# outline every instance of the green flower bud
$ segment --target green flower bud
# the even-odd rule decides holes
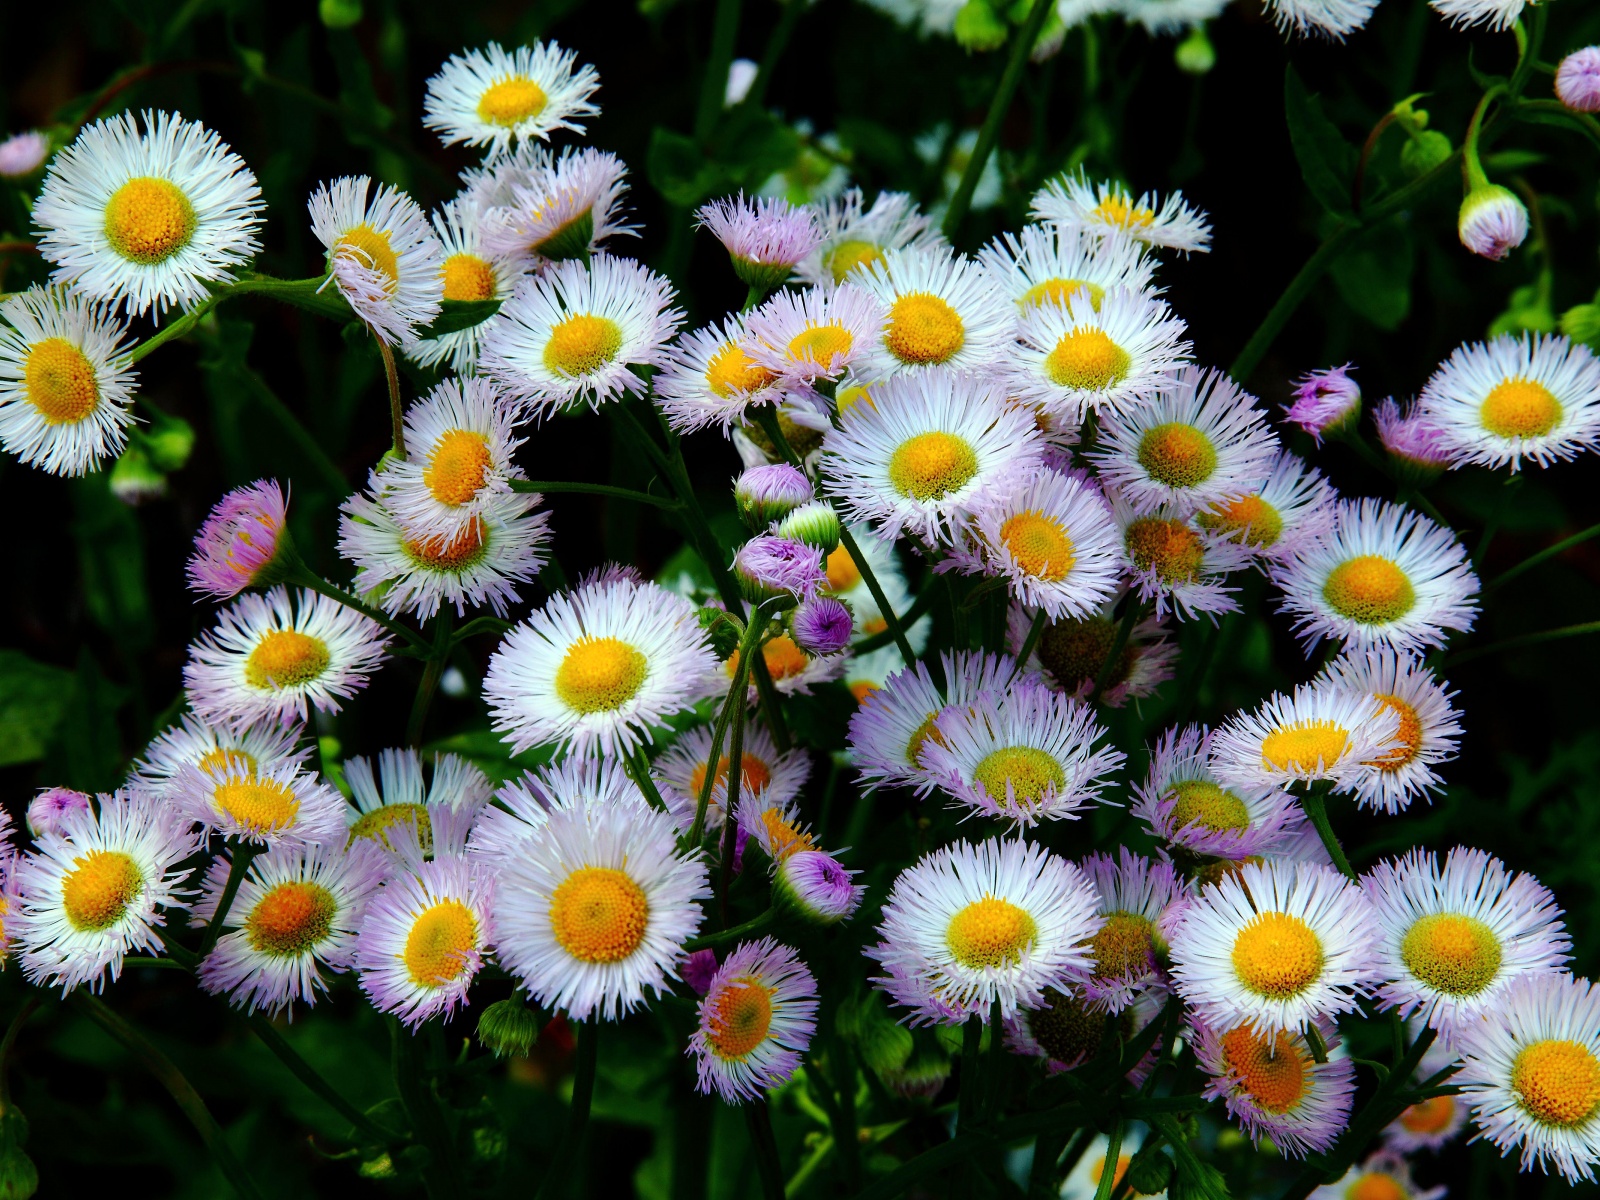
[[[360,23],[363,17],[363,9],[362,0],[319,0],[319,17],[326,28],[337,30],[348,29]]]
[[[997,50],[1006,43],[1009,31],[1005,23],[986,0],[969,0],[956,15],[953,32],[956,41],[966,49],[983,52]]]
[[[528,1057],[537,1041],[542,1026],[539,1013],[525,1005],[519,991],[507,999],[494,1002],[483,1013],[478,1024],[478,1040],[498,1057],[510,1056]]]
[[[1450,158],[1454,151],[1448,136],[1436,130],[1421,129],[1407,139],[1400,152],[1401,167],[1410,178],[1417,178],[1431,171]]]
[[[160,414],[152,419],[150,426],[144,431],[142,440],[153,464],[161,471],[170,472],[179,470],[185,466],[193,449],[196,437],[193,427],[184,420]]]
[[[1175,63],[1180,70],[1188,74],[1198,76],[1208,74],[1213,68],[1216,61],[1216,54],[1203,26],[1197,26],[1190,33],[1176,48],[1174,54]]]
[[[1560,318],[1560,328],[1562,333],[1574,341],[1587,344],[1592,348],[1600,347],[1600,304],[1589,303],[1577,305],[1567,310]]]
[[[167,492],[167,477],[152,464],[150,457],[139,442],[129,444],[113,466],[109,479],[110,490],[123,503],[133,506],[165,496]]]
[[[779,536],[799,541],[819,549],[825,554],[831,554],[840,544],[840,521],[837,513],[831,504],[825,501],[815,501],[794,509],[778,525],[775,531]]]

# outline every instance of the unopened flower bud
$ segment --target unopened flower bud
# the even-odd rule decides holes
[[[792,637],[797,647],[808,655],[821,657],[841,653],[849,644],[854,624],[850,608],[843,602],[831,596],[817,595],[802,601],[792,614],[790,624]]]
[[[286,524],[288,502],[276,481],[266,480],[230,491],[213,509],[195,539],[195,551],[187,566],[191,589],[221,599],[229,599],[250,586],[265,586],[279,581],[292,563],[292,552]]]
[[[1600,345],[1600,304],[1590,303],[1573,306],[1561,315],[1560,329],[1563,334],[1574,341],[1588,344],[1592,349]]]
[[[16,180],[26,178],[42,168],[50,155],[51,143],[48,135],[38,130],[34,130],[16,134],[0,143],[0,177]]]
[[[528,1057],[539,1037],[541,1026],[539,1013],[525,1004],[519,993],[514,993],[511,997],[491,1004],[480,1016],[477,1034],[479,1042],[498,1056]]]
[[[1436,168],[1452,156],[1454,149],[1448,136],[1436,130],[1422,128],[1406,139],[1400,150],[1400,161],[1402,169],[1410,178],[1417,178]]]
[[[815,548],[792,539],[766,535],[750,539],[734,555],[733,570],[743,596],[753,604],[768,600],[785,599],[795,603],[816,591],[826,577],[821,553]]]
[[[1563,58],[1557,69],[1554,88],[1556,95],[1562,104],[1573,111],[1588,113],[1600,112],[1600,46],[1590,46],[1575,51]]]
[[[737,509],[746,526],[754,532],[762,530],[800,506],[815,499],[812,485],[803,473],[787,462],[753,467],[746,470],[735,483],[734,494]]]
[[[1174,53],[1175,63],[1179,69],[1187,74],[1199,76],[1209,73],[1214,67],[1216,60],[1216,54],[1203,26],[1196,26],[1183,41],[1178,44]]]
[[[780,198],[745,199],[742,193],[735,199],[714,201],[703,206],[697,212],[697,224],[711,231],[728,252],[733,270],[741,281],[763,297],[786,282],[796,265],[821,243],[824,233],[810,209],[797,208]]]
[[[74,814],[90,812],[91,800],[88,794],[63,787],[43,789],[29,804],[26,816],[28,828],[35,838],[64,832],[65,825]]]
[[[698,995],[704,996],[709,992],[711,983],[719,967],[715,949],[706,948],[691,953],[685,958],[680,971],[681,976]]]
[[[1159,1142],[1153,1142],[1148,1148],[1142,1149],[1131,1159],[1124,1178],[1131,1196],[1152,1196],[1164,1193],[1171,1179],[1174,1169],[1172,1159],[1167,1155]]]
[[[792,511],[777,525],[775,532],[780,536],[790,538],[815,547],[825,554],[831,554],[840,544],[840,522],[836,510],[827,501],[813,501]]]
[[[866,888],[852,883],[854,874],[827,853],[814,850],[798,850],[782,859],[778,866],[773,882],[773,903],[810,925],[833,925],[849,918],[859,906]]]
[[[1295,382],[1294,399],[1285,409],[1284,420],[1299,426],[1320,444],[1323,436],[1336,436],[1353,427],[1359,419],[1361,408],[1360,388],[1350,376],[1350,364],[1338,367],[1310,372]]]
[[[138,443],[130,443],[119,456],[109,475],[108,486],[113,495],[125,504],[135,506],[166,495],[168,487],[167,477],[153,464],[144,446]]]
[[[969,0],[956,14],[952,32],[955,40],[966,49],[981,52],[993,51],[1004,45],[1008,36],[1008,27],[987,0]]]
[[[1434,481],[1451,463],[1442,443],[1442,433],[1413,405],[1406,411],[1393,399],[1386,399],[1374,411],[1374,422],[1379,438],[1389,457],[1391,468],[1402,481],[1414,487],[1424,486]]]
[[[156,468],[164,472],[172,472],[182,469],[187,463],[196,439],[195,431],[188,422],[171,416],[162,415],[153,419],[151,425],[144,433],[142,440],[152,462]]]
[[[1459,210],[1458,232],[1461,243],[1473,253],[1496,261],[1504,259],[1511,250],[1522,244],[1528,234],[1529,216],[1523,202],[1507,188],[1492,184],[1480,184],[1465,197]]]

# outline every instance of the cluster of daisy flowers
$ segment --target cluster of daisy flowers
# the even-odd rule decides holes
[[[951,1066],[911,1034],[967,1024],[1052,1073],[1071,1072],[1125,1043],[1145,1046],[1117,1074],[1152,1086],[1181,1038],[1220,1108],[1250,1136],[1294,1157],[1329,1152],[1350,1125],[1357,1084],[1339,1021],[1387,1011],[1406,1021],[1416,1099],[1385,1132],[1386,1147],[1335,1188],[1382,1176],[1414,1196],[1405,1155],[1444,1144],[1469,1122],[1524,1163],[1587,1179],[1600,1156],[1600,997],[1565,971],[1570,943],[1549,890],[1479,850],[1411,851],[1355,876],[1326,823],[1330,796],[1393,815],[1437,790],[1463,730],[1452,692],[1423,657],[1474,625],[1480,585],[1454,531],[1401,504],[1344,496],[1277,436],[1261,402],[1199,362],[1158,280],[1162,252],[1206,252],[1210,224],[1186,201],[1068,175],[1033,196],[1030,223],[965,256],[906,195],[849,193],[812,206],[724,197],[697,214],[750,294],[744,309],[686,333],[669,281],[612,249],[626,235],[624,165],[601,150],[547,145],[594,114],[595,72],[549,44],[460,55],[429,83],[426,126],[485,154],[437,214],[364,177],[328,181],[308,204],[330,287],[383,344],[449,373],[399,415],[394,448],[341,508],[338,549],[355,574],[348,593],[310,572],[290,544],[286,490],[270,480],[228,494],[200,529],[188,575],[195,590],[226,605],[189,649],[182,721],[158,736],[114,795],[45,791],[30,805],[28,845],[6,833],[4,942],[34,984],[100,989],[136,954],[192,957],[200,987],[250,1012],[307,1009],[350,974],[375,1008],[414,1026],[459,1012],[490,965],[535,1005],[578,1022],[616,1021],[668,995],[694,1003],[698,1086],[743,1104],[791,1081],[819,1032],[819,980],[796,945],[854,918],[867,891],[810,808],[813,763],[783,720],[787,699],[842,680],[853,699],[847,765],[869,800],[900,788],[968,823],[890,880],[866,959],[906,1042],[872,1069],[901,1096],[937,1093]],[[262,209],[250,169],[198,123],[159,113],[98,121],[49,161],[34,212],[53,282],[0,303],[0,440],[23,461],[81,473],[126,445],[135,385],[127,320],[209,304],[256,252]],[[518,458],[541,419],[645,401],[675,436],[720,429],[743,463],[731,495],[749,536],[708,567],[717,589],[605,567],[504,626],[549,559],[550,523]],[[1408,405],[1381,405],[1376,425],[1397,470],[1542,467],[1593,448],[1600,433],[1600,366],[1583,346],[1548,336],[1462,346]],[[307,723],[339,713],[391,657],[451,647],[451,619],[486,607],[505,631],[482,678],[482,700],[511,754],[539,748],[548,763],[499,786],[465,759],[395,748],[327,770]],[[1236,612],[1242,574],[1264,575],[1310,654],[1331,648],[1307,682],[1218,722],[1160,731],[1143,780],[1131,781],[1102,717],[1175,676],[1177,625]],[[1060,855],[1051,835],[1114,799],[1125,782],[1154,853]],[[1306,377],[1285,418],[1318,437],[1352,436],[1361,396],[1346,368]],[[1005,600],[992,645],[928,654],[932,591]],[[769,903],[742,940],[726,913],[732,880]],[[476,305],[477,324],[435,327],[446,303]]]

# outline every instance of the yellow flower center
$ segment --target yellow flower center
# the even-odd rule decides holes
[[[64,875],[62,882],[62,905],[68,920],[75,929],[84,932],[98,932],[114,927],[143,892],[145,884],[143,874],[131,856],[119,851],[95,850],[74,859],[73,868]]]
[[[747,795],[762,791],[771,783],[771,770],[763,760],[749,753],[741,753],[741,792]],[[697,797],[704,786],[708,763],[702,762],[696,765],[690,779],[690,793]],[[728,778],[731,762],[730,756],[724,754],[720,758],[716,774],[716,781],[725,784]]]
[[[1094,959],[1093,976],[1102,979],[1116,979],[1139,975],[1149,968],[1153,953],[1153,926],[1145,916],[1129,912],[1114,912],[1107,915],[1105,923],[1100,930],[1090,941]]]
[[[1396,621],[1411,610],[1416,600],[1414,588],[1408,577],[1392,560],[1376,555],[1361,555],[1341,563],[1329,573],[1322,590],[1324,600],[1340,615],[1362,624],[1375,625]]]
[[[1153,571],[1162,582],[1170,586],[1194,582],[1199,576],[1204,557],[1204,544],[1197,533],[1181,520],[1152,517],[1140,517],[1131,522],[1126,531],[1125,542],[1128,553],[1136,568],[1142,571]]]
[[[809,325],[791,339],[787,348],[787,356],[791,361],[800,362],[807,361],[826,366],[841,357],[848,355],[853,347],[853,335],[841,324],[836,322],[817,325]]]
[[[1175,488],[1194,488],[1205,482],[1215,471],[1218,459],[1216,450],[1209,438],[1195,426],[1180,422],[1169,422],[1152,427],[1142,435],[1137,457],[1140,464],[1156,482]]]
[[[1026,1014],[1029,1032],[1051,1057],[1062,1062],[1075,1062],[1086,1055],[1093,1054],[1101,1045],[1107,1017],[1103,1012],[1090,1011],[1081,997],[1046,987],[1044,991],[1045,1005]]]
[[[835,594],[841,594],[849,591],[861,583],[862,577],[853,558],[846,547],[842,544],[830,552],[826,560],[827,583],[829,590]]]
[[[886,346],[902,362],[915,365],[945,363],[961,350],[965,341],[964,325],[960,316],[945,300],[927,293],[912,293],[901,297],[891,306],[885,337]]]
[[[1038,802],[1052,790],[1065,788],[1066,779],[1063,769],[1053,757],[1042,750],[1026,746],[999,748],[987,754],[973,770],[974,778],[995,802],[1003,806],[1007,803],[1007,786],[1019,802],[1030,804]]]
[[[616,638],[585,636],[574,643],[567,651],[557,672],[555,686],[559,697],[569,708],[584,714],[612,711],[620,708],[635,696],[648,675],[648,659],[636,648]]]
[[[1035,921],[1025,910],[1002,898],[987,896],[965,906],[952,917],[946,932],[947,945],[955,959],[964,966],[976,969],[1014,967],[1034,944],[1037,934]]]
[[[1375,697],[1385,709],[1396,714],[1400,718],[1395,748],[1385,752],[1378,759],[1366,764],[1373,766],[1384,772],[1395,772],[1414,760],[1420,750],[1422,741],[1422,729],[1419,715],[1415,707],[1398,696],[1389,694],[1381,694]]]
[[[1070,618],[1048,624],[1040,639],[1037,651],[1040,663],[1051,672],[1062,686],[1070,690],[1081,680],[1097,678],[1116,639],[1116,624],[1105,618],[1097,616],[1079,620]],[[1107,686],[1114,686],[1127,679],[1139,651],[1131,640],[1123,649],[1108,678]]]
[[[193,206],[185,194],[169,180],[147,176],[130,179],[115,192],[107,203],[104,215],[104,232],[112,248],[125,259],[148,266],[162,262],[189,244],[196,230],[197,222]]]
[[[584,866],[572,872],[553,892],[549,908],[552,930],[558,942],[573,957],[586,963],[615,963],[628,958],[639,948],[647,930],[650,910],[647,896],[637,883],[620,869]]]
[[[1392,1175],[1381,1171],[1377,1171],[1364,1174],[1346,1190],[1346,1200],[1409,1200],[1408,1193]]]
[[[875,408],[869,390],[864,386],[854,384],[838,388],[835,399],[839,421],[843,423],[857,404],[863,404],[868,408]]]
[[[23,368],[23,383],[27,398],[49,425],[74,424],[91,415],[98,408],[100,393],[96,370],[85,354],[66,339],[51,337],[29,346]]]
[[[921,501],[939,500],[965,486],[977,474],[978,462],[975,451],[963,438],[941,431],[930,431],[910,437],[896,449],[890,459],[888,473],[891,481],[901,495]]]
[[[780,634],[767,641],[762,648],[762,656],[772,680],[782,680],[800,675],[810,663],[810,659],[789,636]],[[725,663],[725,669],[730,679],[736,674],[740,656],[737,649]]]
[[[474,517],[452,536],[437,535],[424,539],[416,539],[405,542],[404,548],[413,561],[420,565],[436,571],[458,573],[482,560],[486,550],[486,526],[481,518]]]
[[[1575,1041],[1551,1039],[1534,1042],[1521,1051],[1513,1064],[1511,1082],[1521,1107],[1536,1120],[1545,1125],[1569,1130],[1586,1123],[1600,1104],[1600,1063],[1587,1047]]]
[[[446,258],[443,267],[443,299],[454,301],[481,301],[493,299],[496,292],[496,278],[492,267],[484,258],[468,253],[459,253]]]
[[[725,1060],[742,1060],[764,1041],[769,1031],[772,1017],[772,998],[770,989],[755,979],[737,979],[723,989],[712,1006],[707,1020],[707,1040],[718,1057]]]
[[[1063,336],[1045,358],[1044,365],[1047,376],[1056,385],[1084,391],[1103,391],[1121,382],[1131,369],[1131,356],[1099,328],[1086,327],[1073,330]]]
[[[443,986],[458,978],[468,968],[471,957],[478,949],[478,921],[469,906],[454,898],[437,901],[417,916],[407,937],[402,958],[412,981],[423,987]]]
[[[265,894],[252,909],[245,921],[245,931],[252,947],[258,952],[276,956],[296,956],[308,953],[329,936],[337,909],[336,901],[327,888],[312,882],[298,881],[278,884]]]
[[[1314,773],[1332,766],[1343,756],[1349,741],[1349,732],[1331,720],[1319,719],[1301,721],[1275,729],[1262,738],[1261,752],[1264,763],[1274,769],[1294,773]]]
[[[300,805],[293,788],[271,781],[263,781],[252,776],[243,778],[230,778],[216,784],[213,794],[213,804],[216,811],[231,818],[239,824],[254,832],[274,832],[289,828],[295,823]]]
[[[622,346],[622,329],[616,322],[604,317],[588,314],[575,314],[554,326],[543,354],[544,364],[552,373],[569,378],[578,378],[599,370],[614,359]]]
[[[477,432],[463,429],[451,429],[439,437],[430,454],[423,475],[423,481],[432,496],[441,503],[453,506],[465,504],[472,499],[483,486],[491,463],[491,453],[487,439]]]
[[[1446,1095],[1428,1098],[1405,1109],[1398,1119],[1401,1125],[1412,1134],[1436,1135],[1448,1128],[1455,1116],[1456,1104],[1454,1097]]]
[[[412,803],[397,803],[383,805],[360,815],[350,824],[347,845],[361,839],[375,840],[389,847],[388,830],[403,824],[411,825],[416,831],[418,844],[425,853],[431,853],[432,847],[431,817],[425,805]]]
[[[1228,535],[1235,535],[1245,544],[1262,548],[1274,546],[1281,538],[1284,525],[1283,518],[1276,508],[1257,495],[1246,495],[1218,502],[1195,518],[1202,528]]]
[[[928,741],[931,740],[940,747],[948,744],[935,725],[940,713],[934,712],[929,714],[913,733],[907,744],[906,759],[913,766],[921,766],[921,755]]]
[[[882,249],[874,243],[857,240],[846,240],[837,244],[828,255],[827,264],[835,283],[842,283],[848,275],[858,267],[869,267],[882,258]]]
[[[1505,379],[1492,390],[1481,404],[1480,419],[1485,429],[1502,438],[1532,438],[1547,435],[1563,416],[1563,407],[1551,391],[1541,383],[1523,378]]]
[[[1021,570],[1029,576],[1052,582],[1065,578],[1076,562],[1073,542],[1057,520],[1038,510],[1031,510],[1010,516],[1001,526],[1000,537]]]
[[[1302,1054],[1296,1039],[1281,1030],[1269,1041],[1245,1025],[1224,1034],[1221,1040],[1224,1061],[1240,1086],[1262,1110],[1272,1113],[1284,1113],[1298,1106],[1307,1091],[1311,1065],[1309,1055]]]
[[[1325,956],[1317,935],[1301,917],[1281,912],[1262,912],[1246,924],[1237,935],[1232,952],[1234,970],[1241,983],[1256,994],[1274,999],[1288,999],[1300,994],[1320,976]]]
[[[1213,782],[1205,780],[1183,780],[1172,785],[1171,792],[1175,800],[1172,811],[1172,824],[1174,829],[1182,829],[1192,824],[1197,824],[1206,830],[1214,832],[1229,831],[1243,832],[1251,826],[1246,805],[1240,798]]]
[[[760,814],[766,831],[770,857],[776,862],[782,862],[795,852],[812,849],[815,841],[810,834],[799,831],[776,809],[767,809]]]
[[[1084,295],[1089,299],[1095,311],[1099,311],[1105,295],[1105,289],[1101,286],[1084,280],[1057,278],[1051,278],[1032,285],[1024,294],[1019,302],[1021,307],[1028,308],[1049,304],[1065,308],[1075,295]]]
[[[769,385],[776,379],[775,373],[754,363],[738,344],[729,342],[710,357],[705,374],[707,385],[716,396],[725,399],[736,393],[746,395]]]
[[[246,661],[245,676],[251,686],[260,689],[283,689],[303,686],[318,678],[330,665],[331,655],[327,646],[322,640],[295,630],[269,630],[251,652]]]
[[[1456,996],[1469,996],[1479,993],[1495,980],[1502,962],[1503,952],[1499,939],[1482,920],[1461,914],[1437,913],[1421,917],[1407,931],[1401,942],[1401,957],[1408,970],[1423,983],[1437,991]]]
[[[384,276],[386,281],[384,287],[386,294],[393,295],[398,286],[399,278],[398,258],[392,247],[389,234],[364,223],[352,228],[338,239],[332,250],[333,256],[347,258]]]
[[[1094,211],[1094,215],[1106,223],[1130,230],[1149,227],[1153,224],[1155,215],[1152,209],[1144,208],[1135,208],[1130,197],[1119,193],[1113,193],[1100,202]]]
[[[511,76],[488,87],[480,98],[477,109],[480,119],[487,123],[509,128],[538,115],[544,110],[548,101],[545,91],[534,81],[522,76]]]
[[[869,695],[880,689],[878,684],[870,680],[859,680],[846,683],[847,687],[858,705],[862,704]]]
[[[196,763],[196,767],[202,772],[220,775],[236,769],[253,775],[259,766],[255,757],[242,749],[232,748],[217,748],[203,755]]]

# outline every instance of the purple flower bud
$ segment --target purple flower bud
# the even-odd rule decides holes
[[[719,968],[717,957],[714,949],[706,948],[691,953],[684,959],[680,971],[682,977],[701,997],[706,995]]]
[[[187,566],[191,588],[220,600],[233,597],[249,586],[275,582],[274,568],[279,566],[287,548],[286,519],[286,498],[276,481],[266,480],[230,491],[213,509],[195,539],[195,551]]]
[[[1359,387],[1349,375],[1350,363],[1339,367],[1310,372],[1295,382],[1294,401],[1285,407],[1284,420],[1299,426],[1320,444],[1323,436],[1337,434],[1359,419],[1361,396]]]
[[[697,224],[711,231],[728,252],[733,269],[741,281],[765,294],[786,282],[793,267],[819,245],[825,236],[810,208],[793,206],[781,198],[746,199],[741,193],[738,197],[710,202],[697,211]]]
[[[1482,184],[1471,191],[1462,202],[1458,217],[1458,233],[1461,243],[1475,254],[1497,261],[1502,260],[1525,240],[1529,229],[1529,214],[1523,202],[1507,188],[1492,184]]]
[[[795,610],[791,617],[791,631],[794,642],[806,654],[819,657],[840,653],[848,646],[853,630],[853,616],[848,606],[834,597],[819,595],[803,601]]]
[[[747,527],[754,531],[762,530],[772,522],[781,519],[796,508],[813,500],[814,492],[811,483],[801,471],[785,462],[754,467],[745,471],[735,483],[734,494],[737,508]]]
[[[866,889],[852,882],[855,872],[849,871],[830,855],[817,850],[798,850],[785,857],[778,865],[774,885],[774,900],[809,922],[822,925],[835,924],[850,917],[858,907]]]
[[[63,833],[65,824],[76,814],[89,812],[92,802],[87,794],[63,787],[44,789],[30,802],[26,816],[28,827],[35,837]]]
[[[1573,111],[1589,113],[1600,112],[1600,46],[1590,46],[1575,51],[1563,58],[1558,67],[1555,80],[1555,93],[1562,104]]]
[[[815,592],[826,579],[822,555],[818,549],[795,540],[774,536],[759,536],[749,540],[734,555],[733,569],[743,595],[752,603],[786,596],[796,601]]]
[[[1374,421],[1380,441],[1398,469],[1404,473],[1409,481],[1418,484],[1433,481],[1451,462],[1442,444],[1442,433],[1415,404],[1404,409],[1391,397],[1382,402],[1374,412]]]

